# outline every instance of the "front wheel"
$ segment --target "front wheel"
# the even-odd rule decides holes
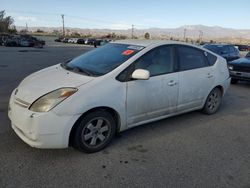
[[[213,114],[217,112],[220,106],[222,98],[222,93],[220,89],[218,88],[214,88],[210,93],[207,98],[206,101],[205,105],[204,106],[202,111],[207,114]]]
[[[75,132],[73,140],[73,146],[78,149],[87,153],[93,153],[99,151],[107,146],[111,141],[115,134],[116,127],[115,122],[111,114],[107,112],[104,110],[98,110],[91,113],[87,114],[84,118],[80,120],[75,130]]]

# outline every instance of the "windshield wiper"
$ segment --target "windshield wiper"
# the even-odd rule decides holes
[[[64,69],[75,72],[84,74],[88,76],[99,76],[103,74],[97,72],[91,71],[87,69],[82,68],[77,66],[71,67],[67,65],[69,61],[62,63],[61,64],[61,65]]]
[[[79,67],[75,67],[71,69],[72,71],[76,72],[80,72],[86,74],[88,76],[93,76],[93,73],[86,69],[83,69]]]
[[[72,60],[68,60],[68,61],[61,63],[60,65],[67,70],[72,70],[72,68],[66,65]]]

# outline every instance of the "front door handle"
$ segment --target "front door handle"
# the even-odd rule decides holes
[[[168,84],[168,86],[173,86],[178,84],[179,83],[173,80],[171,80]]]
[[[207,76],[207,78],[212,78],[214,76],[210,73],[208,73]]]

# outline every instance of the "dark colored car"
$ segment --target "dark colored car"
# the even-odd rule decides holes
[[[20,42],[20,38],[16,36],[10,36],[4,43],[5,46],[8,47],[18,47]]]
[[[85,44],[90,45],[94,45],[96,40],[97,39],[89,38],[85,40]]]
[[[240,58],[240,55],[239,50],[232,45],[224,44],[207,44],[203,46],[205,48],[225,58],[227,61],[228,62],[235,60]]]
[[[85,39],[80,38],[78,39],[77,40],[77,44],[85,44]]]
[[[249,50],[249,46],[247,45],[235,45],[238,47],[239,51],[248,51]]]
[[[61,37],[58,38],[53,41],[58,42],[62,42],[63,38],[59,38]]]
[[[37,39],[36,37],[33,37],[29,35],[12,35],[14,36],[9,36],[7,40],[4,43],[5,46],[12,47],[35,47],[42,48],[44,44],[45,46],[45,41]]]
[[[250,81],[250,52],[248,52],[248,54],[243,58],[238,59],[234,61],[228,63],[228,66],[231,78],[232,78],[231,81],[232,84],[235,84],[240,80]]]

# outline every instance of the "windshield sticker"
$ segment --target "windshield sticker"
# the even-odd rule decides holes
[[[122,55],[126,55],[127,56],[132,54],[133,52],[134,54],[134,50],[125,50],[122,54]]]
[[[133,45],[126,47],[129,49],[138,50],[138,51],[143,49],[145,47],[139,46],[131,46]]]

